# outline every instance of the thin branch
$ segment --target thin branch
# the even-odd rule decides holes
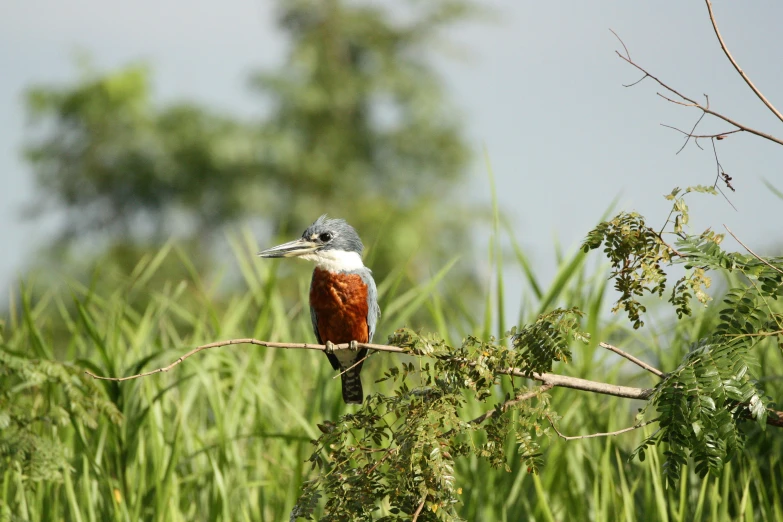
[[[657,234],[658,236],[662,241],[662,235],[667,226],[670,222],[671,217],[675,210],[674,206],[673,205],[660,231],[659,230]]]
[[[631,399],[644,400],[648,399],[653,392],[652,388],[639,388],[615,385],[573,377],[547,373],[540,374],[536,373],[529,375],[517,369],[500,371],[499,373],[506,373],[517,376],[532,378],[546,384],[550,384],[557,387],[562,387],[579,390]]]
[[[393,453],[395,453],[398,451],[396,447],[390,447],[386,453],[365,473],[369,475],[374,471],[376,470],[381,463]]]
[[[326,345],[303,343],[282,343],[263,341],[250,338],[243,339],[235,339],[211,343],[197,347],[179,358],[167,366],[146,372],[124,377],[112,377],[100,376],[86,370],[84,373],[96,379],[120,382],[144,377],[158,373],[167,372],[190,357],[202,351],[231,345],[246,344],[258,345],[270,348],[291,349],[306,349],[311,350],[326,351]],[[406,352],[403,348],[387,345],[381,345],[366,343],[356,343],[357,348],[366,348],[378,351],[401,353]],[[352,346],[348,343],[333,345],[334,350],[350,350]]]
[[[658,421],[658,419],[643,422],[627,428],[611,432],[574,436],[566,436],[559,431],[551,417],[547,415],[546,417],[552,427],[558,436],[566,441],[590,438],[614,436],[632,431]]]
[[[715,187],[729,204],[730,204],[735,211],[738,212],[738,210],[728,197],[719,186],[717,187]]]
[[[344,374],[357,366],[362,363],[371,356],[371,355],[376,352],[370,352],[365,356],[357,361],[352,365],[345,369],[339,372],[339,373],[332,377],[333,380],[339,378]]]
[[[385,451],[383,452],[388,452],[388,448],[373,448],[361,446],[357,446],[360,450],[369,453],[375,453]],[[310,439],[306,437],[302,437],[305,439],[310,440]]]
[[[660,378],[665,378],[665,373],[624,351],[614,346],[604,342],[599,342],[599,346],[615,353],[625,358],[640,367],[646,370]]]
[[[615,385],[573,377],[548,373],[525,372],[518,368],[508,368],[496,371],[500,374],[506,374],[536,380],[544,384],[538,390],[528,392],[505,403],[501,408],[507,408],[517,403],[530,398],[553,387],[561,387],[631,399],[644,400],[648,399],[654,390],[650,388],[639,388]],[[196,347],[167,366],[146,372],[124,377],[111,377],[99,376],[85,369],[85,374],[95,379],[118,382],[135,379],[159,373],[167,372],[195,354],[205,350],[233,345],[248,344],[271,348],[288,349],[301,349],[326,351],[326,345],[303,343],[285,343],[262,341],[250,338],[214,342]],[[357,343],[356,347],[369,349],[381,352],[408,353],[405,349],[396,346],[365,343]],[[771,416],[767,420],[768,424],[783,427],[783,411],[769,410]],[[749,249],[726,227],[730,234],[755,257],[776,270],[780,270],[766,262]],[[348,343],[333,345],[333,350],[350,350],[352,346]],[[470,422],[481,422],[494,415],[493,410]]]
[[[536,389],[522,393],[502,404],[499,409],[500,413],[504,413],[510,408],[515,405],[533,398],[553,388],[556,385],[550,384],[544,384]],[[468,425],[476,425],[480,424],[496,415],[498,411],[498,408],[494,408],[467,422]],[[457,430],[456,428],[452,428],[439,437],[444,438],[448,438],[455,434]]]
[[[730,182],[732,178],[727,174],[725,172],[719,160],[717,153],[717,149],[715,145],[715,137],[711,141],[713,151],[716,162],[717,174],[713,187],[717,189],[736,212],[738,210],[718,185],[718,180],[723,179],[728,188],[735,192],[734,188]]]
[[[636,81],[632,83],[628,84],[622,84],[624,87],[629,88],[627,87],[632,87],[640,83],[649,76],[645,74],[643,77]]]
[[[782,274],[783,274],[783,270],[780,269],[771,264],[767,261],[758,255],[742,242],[725,224],[723,225],[732,237],[753,256],[760,261],[769,267]]]
[[[704,112],[722,120],[737,128],[783,146],[783,140],[772,135],[747,126],[731,118],[713,110],[708,107],[682,94],[665,83],[629,58],[616,51],[616,54],[623,60],[653,80],[666,90],[688,103],[680,102],[672,99],[662,94],[658,93],[658,95],[670,102],[688,107],[694,107]]]
[[[735,129],[730,131],[713,134],[701,135],[686,132],[676,127],[669,125],[661,123],[660,125],[667,128],[674,130],[688,137],[695,139],[709,139],[714,138],[720,140],[725,139],[728,135],[745,131],[742,129]]]
[[[555,386],[552,384],[545,384],[535,389],[516,396],[516,397],[505,402],[500,407],[500,413],[503,413],[513,406],[531,399],[549,390]],[[480,424],[496,415],[499,409],[492,409],[477,417],[470,421],[469,424]]]
[[[680,105],[687,107],[699,107],[699,106],[696,102],[688,103],[680,102],[672,99],[658,92],[657,95],[662,98],[672,103]],[[655,79],[654,77],[650,76],[651,77]]]
[[[416,510],[413,514],[412,518],[412,522],[416,522],[420,514],[424,507],[426,499],[426,498],[422,499]]]
[[[629,51],[627,47],[624,43],[623,41],[615,31],[610,28],[609,29],[611,33],[617,38],[625,50],[626,56],[629,60],[631,59]]]
[[[696,122],[690,132],[686,134],[686,139],[681,148],[677,151],[676,155],[679,155],[680,151],[681,153],[687,145],[692,136],[699,124],[703,119],[705,117],[706,113],[702,113],[701,115]]]
[[[720,180],[723,169],[717,154],[717,150],[715,145],[714,140],[711,140],[713,150],[716,163],[716,176],[715,181],[713,187],[718,189],[718,181]]]
[[[682,258],[688,257],[680,252],[663,239],[661,231],[656,233],[654,229],[650,228],[651,231],[656,234],[661,243],[668,248],[670,252],[678,256]],[[667,222],[668,224],[668,217]],[[665,229],[665,224],[664,227]]]
[[[518,368],[508,368],[497,371],[498,373],[534,379],[546,384],[627,398],[636,399],[645,399],[652,393],[652,389],[645,389],[614,385],[600,382],[548,373],[527,373]],[[146,372],[124,377],[113,377],[99,376],[85,369],[85,374],[96,379],[119,382],[135,379],[161,373],[167,372],[187,359],[202,351],[231,345],[248,344],[271,348],[288,349],[304,349],[322,351],[326,351],[326,345],[303,343],[283,343],[263,341],[249,338],[220,341],[196,347],[167,366]],[[398,353],[407,353],[405,349],[396,346],[365,343],[358,343],[356,347],[372,349],[376,351]],[[333,350],[350,350],[350,343],[333,345]]]
[[[770,111],[777,116],[777,118],[783,121],[783,115],[771,104],[740,67],[729,51],[718,28],[713,11],[711,1],[709,0],[705,0],[707,7],[711,24],[718,39],[720,45],[726,56],[737,71],[746,83]]]
[[[722,334],[728,337],[742,338],[747,337],[765,337],[783,335],[783,330],[775,330],[777,331],[765,332],[750,333],[740,334]]]

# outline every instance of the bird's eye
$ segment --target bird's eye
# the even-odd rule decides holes
[[[323,232],[325,233],[320,234],[319,239],[323,242],[327,242],[331,240],[332,238],[332,234],[328,232]]]

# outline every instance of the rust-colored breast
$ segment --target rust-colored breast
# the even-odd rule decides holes
[[[314,308],[316,315],[318,334],[322,342],[330,341],[336,344],[345,343],[355,340],[362,343],[368,342],[369,336],[367,321],[368,312],[367,293],[367,287],[360,276],[355,274],[334,273],[316,268],[313,274],[310,292],[310,305]]]

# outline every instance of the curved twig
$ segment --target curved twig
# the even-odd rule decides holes
[[[264,341],[250,338],[242,338],[215,342],[199,346],[182,356],[167,366],[146,372],[124,377],[112,377],[100,376],[86,370],[84,373],[96,379],[121,382],[160,373],[167,372],[190,357],[202,351],[210,349],[222,347],[230,345],[249,344],[271,348],[288,349],[304,349],[311,350],[326,351],[326,346],[324,345],[305,343],[284,343]],[[399,347],[387,345],[381,345],[366,343],[357,343],[356,347],[388,352],[403,353],[406,351]],[[348,342],[343,344],[333,345],[333,350],[348,350],[352,348]]]
[[[559,431],[551,417],[547,415],[546,417],[553,429],[559,437],[567,441],[590,438],[614,436],[632,431],[658,421],[658,419],[654,419],[640,423],[630,427],[611,432],[587,434],[588,435],[570,436],[566,436]]]
[[[609,29],[611,33],[616,37],[623,47],[625,51],[626,55],[626,56],[629,60],[631,59],[629,51],[627,47],[624,42],[615,31],[610,28]]]
[[[783,274],[783,270],[780,269],[771,264],[757,254],[742,242],[724,223],[724,227],[734,239],[754,257],[769,267],[773,269],[782,274]]]
[[[556,374],[548,373],[526,372],[519,368],[507,368],[496,371],[497,373],[536,380],[545,385],[532,392],[528,392],[509,401],[501,407],[508,407],[536,395],[553,387],[561,387],[637,400],[647,400],[653,393],[653,388],[640,388],[616,385]],[[197,353],[210,349],[233,345],[246,344],[282,349],[301,349],[326,351],[326,345],[303,343],[285,343],[264,341],[249,338],[220,341],[198,346],[165,367],[125,377],[113,377],[101,376],[85,369],[85,374],[95,379],[118,382],[126,381],[161,373],[167,372]],[[357,343],[357,348],[368,348],[379,352],[410,353],[397,346],[366,343]],[[768,424],[783,427],[783,412],[770,410],[770,416],[767,420]],[[351,350],[351,343],[332,345],[334,350]],[[493,415],[483,415],[471,422],[482,422]],[[638,358],[628,359],[639,365]],[[627,358],[621,350],[617,349],[620,354]]]
[[[665,373],[624,351],[612,345],[603,342],[599,342],[599,346],[615,353],[623,357],[660,378],[665,378]]]
[[[719,140],[723,139],[727,136],[735,133],[744,132],[744,129],[735,129],[730,131],[712,134],[699,135],[687,132],[683,130],[673,126],[661,123],[660,125],[667,128],[674,130],[682,134],[691,138],[698,139],[706,139],[715,138]]]
[[[412,522],[416,522],[424,507],[426,499],[426,498],[422,499],[415,512],[413,513],[412,518]]]
[[[710,0],[705,0],[709,15],[710,21],[722,49],[724,53],[735,69],[751,89],[770,111],[779,119],[783,122],[783,116],[753,83],[750,79],[740,67],[729,51],[724,41],[717,25]]]
[[[552,384],[544,384],[535,390],[531,390],[521,394],[503,403],[500,408],[500,412],[502,413],[506,411],[511,407],[515,405],[535,397],[538,395],[547,391],[555,386]],[[494,409],[488,411],[481,415],[469,421],[469,424],[480,424],[496,415],[498,410]]]
[[[563,387],[633,399],[645,399],[652,393],[651,389],[636,388],[616,385],[561,375],[547,373],[525,372],[518,368],[505,368],[497,373],[533,379],[552,386]],[[85,369],[85,374],[95,379],[118,382],[126,381],[161,373],[167,372],[187,359],[200,352],[210,349],[232,345],[247,344],[280,349],[302,349],[322,351],[326,351],[326,345],[303,343],[284,343],[263,341],[249,338],[220,341],[199,346],[180,357],[167,366],[138,374],[122,377],[113,377],[101,376]],[[357,343],[357,348],[366,348],[381,352],[408,353],[405,349],[396,346],[365,343]],[[352,346],[348,343],[332,345],[334,350],[350,350]]]

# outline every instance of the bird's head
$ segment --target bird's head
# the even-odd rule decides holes
[[[304,231],[301,238],[270,248],[258,253],[259,257],[270,258],[297,257],[315,262],[318,267],[335,272],[353,270],[363,267],[361,256],[363,249],[363,245],[355,229],[341,219],[331,219],[323,215]]]

